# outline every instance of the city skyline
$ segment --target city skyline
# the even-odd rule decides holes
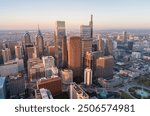
[[[55,22],[58,20],[62,20],[66,22],[66,28],[69,29],[79,29],[81,24],[88,24],[87,18],[91,19],[90,18],[91,13],[92,14],[94,15],[94,28],[97,29],[150,29],[150,16],[147,15],[150,11],[149,7],[150,1],[146,0],[143,3],[143,0],[128,0],[124,1],[116,0],[85,0],[87,1],[81,0],[72,1],[66,0],[61,1],[59,0],[42,0],[44,1],[38,0],[28,0],[24,1],[16,0],[11,1],[5,0],[0,0],[1,4],[0,5],[1,9],[0,12],[1,16],[0,21],[0,28],[1,30],[14,29],[34,29],[38,26],[36,25],[39,24],[41,29],[54,29]]]

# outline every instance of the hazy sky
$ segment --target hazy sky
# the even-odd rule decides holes
[[[149,28],[150,30],[150,0],[0,0],[0,29],[36,29],[38,24],[40,25],[40,28],[45,29],[53,29],[55,24],[55,21],[59,20],[63,20],[67,22],[66,23],[67,28],[74,28],[78,29],[79,28],[81,24],[88,24],[90,19],[90,15],[93,14],[94,16],[94,25],[95,29],[99,28],[100,29],[115,29],[122,28],[120,29],[141,28]]]

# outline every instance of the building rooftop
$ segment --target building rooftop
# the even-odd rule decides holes
[[[88,97],[88,96],[81,87],[80,87],[75,83],[73,83],[73,87],[76,91],[78,94],[82,94],[83,97]]]

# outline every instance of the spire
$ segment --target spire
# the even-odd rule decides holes
[[[93,25],[93,15],[91,15],[91,22]]]
[[[38,34],[36,35],[41,35],[41,30],[40,32],[39,23],[38,26]]]
[[[93,15],[91,15],[91,19],[89,25],[91,28],[91,38],[93,38]]]

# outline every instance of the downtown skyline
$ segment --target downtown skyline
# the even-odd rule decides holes
[[[149,7],[150,1],[146,0],[133,0],[128,0],[124,1],[118,0],[84,0],[70,0],[35,0],[25,0],[27,1],[19,0],[0,0],[0,8],[1,8],[0,12],[1,16],[0,21],[0,28],[1,30],[18,29],[36,29],[37,25],[38,24],[39,24],[41,29],[54,29],[55,22],[58,20],[62,20],[66,22],[66,28],[69,29],[79,29],[81,24],[88,24],[87,18],[92,14],[94,15],[94,28],[97,29],[150,29],[150,17],[148,14],[150,13],[150,9]]]

